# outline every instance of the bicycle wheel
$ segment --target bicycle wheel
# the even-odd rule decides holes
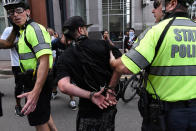
[[[137,87],[141,86],[140,78],[138,77],[141,77],[137,75],[133,75],[133,76],[126,81],[125,81],[123,93],[122,98],[122,100],[126,103],[132,100],[135,96],[137,92]]]

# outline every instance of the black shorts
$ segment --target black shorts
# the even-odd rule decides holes
[[[22,94],[22,93],[24,89],[23,90],[24,86],[23,81],[24,78],[20,75],[21,71],[20,67],[18,66],[12,66],[12,71],[14,75],[15,81],[15,98],[18,99],[17,96],[21,94]]]
[[[117,109],[115,108],[110,108],[112,109],[108,110],[107,111],[100,114],[100,113],[97,115],[92,116],[94,117],[83,116],[83,114],[79,114],[83,112],[78,113],[77,118],[77,126],[76,124],[77,131],[114,131],[115,129],[115,118],[117,111]]]
[[[46,123],[46,121],[47,123],[50,117],[50,109],[51,109],[50,105],[50,101],[52,92],[51,81],[51,75],[48,75],[48,77],[40,94],[39,97],[36,107],[35,111],[30,113],[27,117],[30,125],[33,126],[41,125]]]

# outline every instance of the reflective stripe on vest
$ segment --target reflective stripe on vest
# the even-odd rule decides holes
[[[36,53],[42,49],[50,49],[50,47],[49,43],[46,43],[44,37],[42,33],[42,31],[38,24],[34,22],[30,23],[30,24],[34,29],[35,33],[37,37],[38,43],[39,44],[34,47],[33,48],[35,53]]]
[[[37,45],[33,47],[34,52],[36,53],[43,49],[51,49],[50,46],[50,44],[45,42],[44,35],[43,37],[42,31],[38,24],[34,22],[31,22],[30,24],[34,29],[35,33],[37,37],[38,43]],[[35,54],[34,54],[31,52],[27,53],[23,53],[19,54],[20,59],[22,60],[26,60],[30,59],[35,58]]]
[[[183,66],[179,65],[181,66],[155,66],[157,67],[151,66],[150,74],[154,75],[163,76],[189,76],[196,75],[196,70],[195,72],[191,70],[195,70],[196,68],[195,66]],[[138,39],[137,43],[133,44],[134,46],[130,51],[125,54],[125,55],[133,61],[140,69],[144,69],[146,67],[150,64],[145,57],[141,55],[138,51],[134,49],[136,47],[139,45],[141,39],[143,39],[145,35],[152,27],[150,27],[144,31],[138,38]],[[187,19],[176,19],[171,26],[196,26],[196,23]],[[138,59],[135,59],[136,58]]]
[[[43,49],[51,49],[49,43],[40,43],[34,47],[33,48],[34,52],[36,53]]]
[[[194,65],[177,65],[173,66],[152,66],[150,67],[150,71],[149,73],[153,75],[162,76],[196,76],[196,66]],[[188,19],[177,19],[173,22],[172,26],[187,26],[192,27],[196,26],[196,23],[192,21],[191,21]],[[174,58],[173,55],[172,58]]]
[[[41,43],[39,44],[44,43],[45,43],[45,41],[44,37],[42,33],[42,31],[38,24],[34,22],[30,23],[30,24],[34,29],[35,33],[37,37],[38,43]]]
[[[177,19],[173,22],[172,26],[190,26],[191,27],[196,25],[196,23],[187,19]]]
[[[129,58],[135,63],[136,63],[137,66],[141,69],[143,69],[150,64],[146,59],[145,57],[140,54],[137,50],[134,49],[138,46],[139,46],[140,41],[144,38],[146,34],[152,27],[151,25],[150,27],[149,27],[140,34],[137,39],[136,44],[135,42],[129,52],[128,51],[125,55]],[[135,59],[136,58],[138,59]]]
[[[150,67],[150,74],[160,76],[196,76],[196,66],[194,65],[187,66],[189,65],[185,66],[154,66]]]
[[[34,53],[30,52],[28,53],[24,53],[20,54],[20,59],[22,60],[26,60],[30,59],[35,58],[35,57]],[[48,44],[39,44],[33,48],[35,52],[36,53],[42,49],[50,49],[50,45]]]
[[[35,58],[35,57],[34,53],[30,52],[29,53],[25,53],[19,54],[20,60],[26,60],[30,59]]]
[[[134,49],[131,49],[128,53],[124,54],[129,58],[141,69],[143,69],[150,64],[145,58],[145,57],[140,54],[139,52]]]

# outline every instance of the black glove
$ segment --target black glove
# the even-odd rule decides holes
[[[15,24],[11,19],[9,16],[8,19],[10,23],[13,27],[13,29],[16,33],[18,36],[20,28],[20,27]]]

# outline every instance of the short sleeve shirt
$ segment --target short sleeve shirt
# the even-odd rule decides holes
[[[109,55],[109,49],[110,51],[109,43],[108,43],[103,40],[92,40],[86,39],[78,45],[71,47],[70,47],[64,51],[62,55],[60,56],[58,61],[57,64],[57,79],[59,80],[65,77],[70,77],[76,84],[78,86],[83,89],[85,89],[91,91],[95,91],[91,88],[85,83],[83,78],[84,70],[82,66],[82,62],[80,62],[89,58],[81,57],[81,52],[82,50],[85,51],[88,56],[92,58],[97,65],[107,71],[113,72],[112,71],[110,68],[109,61],[110,56]],[[92,107],[96,109],[98,109],[96,105],[95,105],[88,101],[90,100],[80,98],[80,101],[79,106],[81,107],[85,107],[87,106]]]
[[[22,63],[25,70],[31,69],[35,69],[37,66],[37,62],[40,56],[45,55],[49,55],[49,67],[52,68],[53,60],[52,56],[51,43],[50,36],[49,34],[43,26],[34,22],[31,22],[31,23],[27,25],[26,29],[23,30],[22,28],[20,31],[20,35],[18,43],[19,54],[20,62]],[[30,45],[32,47],[32,51],[26,43],[25,40],[25,35],[27,41]]]
[[[121,60],[126,67],[131,71],[136,74],[142,69],[145,69],[150,64],[150,69],[147,84],[147,89],[150,94],[155,94],[153,87],[156,91],[156,93],[160,98],[161,100],[170,101],[188,100],[196,98],[196,94],[195,93],[196,89],[195,85],[196,77],[196,73],[193,71],[196,70],[195,51],[195,47],[196,43],[195,38],[196,27],[196,23],[186,17],[176,17],[176,18],[171,25],[168,30],[162,42],[157,54],[155,58],[154,57],[155,53],[155,49],[162,32],[166,26],[173,18],[169,18],[163,21],[158,24],[151,27],[142,33],[138,38],[133,48],[129,52],[122,56]]]

